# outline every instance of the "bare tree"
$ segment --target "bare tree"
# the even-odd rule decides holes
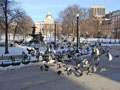
[[[17,16],[18,18],[18,16],[20,12],[18,10],[20,9],[16,9],[16,3],[14,1],[10,0],[0,0],[0,7],[1,13],[0,18],[3,23],[3,25],[5,32],[5,54],[8,54],[9,53],[8,48],[8,30],[10,25],[14,20]]]
[[[86,37],[86,32],[89,36],[90,37],[95,37],[95,36],[97,33],[99,25],[98,27],[98,21],[92,18],[88,18],[90,19],[87,19],[83,21],[82,22],[80,25],[80,29],[81,33],[80,33],[82,37]]]
[[[77,5],[71,5],[73,6],[69,6],[64,10],[60,12],[59,16],[62,22],[63,24],[64,22],[63,27],[64,34],[66,34],[70,35],[68,34],[74,33],[74,27],[73,26],[76,21],[76,15],[77,13],[81,13],[81,9],[80,11],[81,8]],[[66,32],[67,33],[65,33],[65,32]]]
[[[24,39],[24,35],[32,32],[32,28],[30,27],[32,27],[34,23],[31,17],[29,16],[25,13],[23,15],[22,13],[21,19],[17,21],[18,24],[16,26],[16,32],[15,33],[22,35],[23,35],[23,39]]]
[[[99,21],[96,19],[88,17],[91,15],[89,15],[90,11],[89,13],[90,10],[87,8],[83,8],[78,5],[72,5],[70,6],[69,6],[64,10],[59,13],[59,22],[63,23],[62,24],[62,33],[65,35],[72,35],[72,37],[75,37],[77,32],[76,31],[76,20],[77,22],[76,17],[77,12],[80,16],[79,17],[79,37],[82,36],[82,37],[86,37],[86,33],[87,34],[92,37],[95,37],[98,32],[99,26]]]
[[[2,22],[0,17],[0,41],[2,36],[2,34],[4,33],[4,29],[3,31],[4,28],[3,26],[3,22]]]
[[[81,15],[79,17],[79,29],[80,29],[82,25],[81,26],[82,22],[83,21],[87,19],[88,19],[89,15],[89,9],[85,8],[81,8],[80,6],[75,4],[76,5],[69,6],[64,10],[60,12],[59,16],[60,22],[64,23],[63,24],[62,29],[63,31],[62,32],[67,35],[72,35],[73,38],[75,36],[76,28],[76,20],[77,22],[76,18],[76,14],[77,14]]]

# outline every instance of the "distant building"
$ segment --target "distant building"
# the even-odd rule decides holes
[[[116,10],[118,11],[113,11],[112,14],[112,21],[113,29],[116,30],[116,28],[119,32],[120,28],[120,10]]]
[[[90,17],[91,17],[94,18],[92,17],[97,18],[101,18],[105,16],[105,6],[91,6],[90,9]]]
[[[120,10],[115,10],[117,11],[113,11],[112,14],[112,20],[113,32],[115,38],[120,38],[119,34],[120,36]]]
[[[91,6],[90,9],[90,15],[89,13],[90,17],[91,18],[97,21],[98,22],[98,26],[96,30],[97,31],[103,31],[100,29],[102,29],[101,25],[102,26],[103,17],[105,17],[105,8],[106,10],[105,6]]]
[[[103,33],[103,36],[106,37],[107,37],[108,34],[112,32],[113,27],[112,26],[112,20],[107,18],[104,18],[102,21],[101,25],[99,26],[101,26],[100,29]]]
[[[104,34],[108,35],[106,34],[110,33],[114,34],[114,37],[118,37],[118,35],[120,32],[120,10],[115,10],[117,11],[110,12],[110,13],[105,15],[105,17],[103,17],[101,25],[101,29],[104,33]]]
[[[54,21],[52,16],[49,11],[48,14],[45,19],[44,22],[46,24],[54,24]]]
[[[36,29],[36,33],[42,32],[44,34],[49,35],[49,36],[53,34],[54,28],[54,20],[51,14],[50,13],[49,11],[45,18],[45,20],[37,23],[35,23],[35,25],[37,28]]]

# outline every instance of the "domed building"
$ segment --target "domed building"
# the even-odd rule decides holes
[[[41,22],[35,23],[35,25],[37,28],[36,28],[36,33],[38,33],[41,32],[45,34],[45,33],[48,34],[48,32],[52,32],[54,30],[54,20],[53,17],[49,11],[48,14],[46,15],[45,20]],[[47,33],[46,32],[47,32]]]
[[[48,37],[52,38],[51,37],[55,36],[55,23],[53,17],[49,11],[45,18],[45,20],[37,23],[35,23],[35,25],[37,28],[36,29],[36,33],[39,33],[40,32],[47,37]],[[57,23],[56,27],[57,35],[58,36],[62,35],[60,33],[62,30],[62,24],[61,23]],[[51,40],[52,39],[50,39],[50,40]]]
[[[54,21],[52,16],[49,11],[48,14],[45,19],[44,23],[47,24],[54,24]]]

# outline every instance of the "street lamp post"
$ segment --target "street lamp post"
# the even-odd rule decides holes
[[[54,48],[56,48],[56,22],[55,24],[55,28],[54,31],[55,29],[54,34],[55,34],[54,39]]]
[[[77,51],[78,49],[79,37],[79,31],[78,33],[79,25],[79,14],[76,15],[77,19]]]
[[[116,39],[115,38],[115,43],[117,43],[118,34],[117,27],[115,30],[116,35],[115,37]]]
[[[86,31],[86,39],[88,43],[88,38],[87,40],[88,36],[88,31]]]

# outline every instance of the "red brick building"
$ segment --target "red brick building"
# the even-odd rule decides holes
[[[120,33],[120,10],[116,10],[118,11],[113,11],[113,12],[105,15],[105,17],[103,17],[102,22],[100,26],[101,31],[102,31],[104,36],[112,37],[116,38],[114,37],[119,38],[119,33],[120,35],[119,31]],[[108,35],[111,34],[111,36]]]

